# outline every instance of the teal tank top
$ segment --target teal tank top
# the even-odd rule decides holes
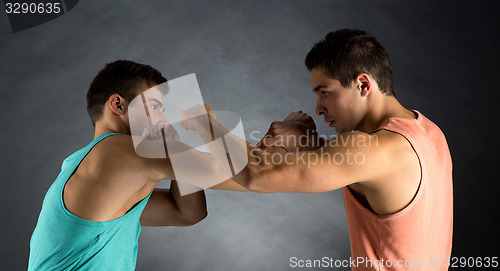
[[[60,174],[48,190],[43,201],[42,208],[38,221],[31,238],[28,270],[58,271],[65,270],[135,270],[137,256],[138,240],[141,228],[139,219],[151,194],[137,204],[123,216],[113,220],[102,222],[94,222],[83,219],[69,212],[66,208],[63,201],[63,189],[67,181],[84,158],[95,145],[105,138],[116,133],[108,133],[99,136],[86,146],[64,160]]]

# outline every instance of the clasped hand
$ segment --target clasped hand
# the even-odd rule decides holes
[[[319,146],[313,142],[319,139],[316,130],[316,126],[312,117],[301,111],[299,111],[290,113],[283,121],[274,121],[272,122],[268,131],[264,137],[257,145],[261,147],[281,147],[285,149],[289,152],[294,152],[312,149]]]

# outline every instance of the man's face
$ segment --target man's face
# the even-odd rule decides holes
[[[134,99],[133,110],[128,111],[130,115],[131,111],[134,116],[128,116],[134,118],[135,118],[135,125],[140,124],[143,137],[158,138],[162,136],[162,129],[166,137],[178,139],[177,133],[170,124],[164,113],[165,107],[163,100],[163,94],[156,86],[146,91],[141,91],[139,95]],[[146,116],[143,115],[145,111]]]
[[[355,87],[348,88],[344,88],[339,81],[331,77],[320,68],[316,68],[311,71],[312,88],[317,97],[316,114],[323,116],[325,121],[331,127],[335,127],[335,129],[339,134],[354,130],[356,130],[362,120],[364,105],[361,100],[360,93]]]
[[[149,118],[153,127],[155,126],[159,127],[164,125],[164,126],[168,125],[168,121],[164,114],[165,108],[163,101],[163,96],[161,92],[155,87],[141,93],[143,100],[144,107],[147,108],[147,113],[149,114]]]

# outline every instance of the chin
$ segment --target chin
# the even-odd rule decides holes
[[[349,132],[354,131],[354,129],[344,129],[336,127],[335,128],[336,132],[340,135],[341,134]]]
[[[334,127],[335,130],[337,134],[340,134],[344,132],[340,129],[340,128]]]

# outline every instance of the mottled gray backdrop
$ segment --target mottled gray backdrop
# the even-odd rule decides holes
[[[329,31],[345,27],[365,29],[377,36],[389,52],[393,65],[396,93],[403,106],[420,111],[440,126],[447,137],[454,162],[455,217],[453,256],[499,256],[498,213],[498,134],[499,36],[499,1],[185,1],[82,1],[68,13],[48,23],[12,34],[6,14],[0,16],[1,65],[0,70],[1,218],[0,270],[26,270],[29,251],[29,240],[35,226],[45,192],[58,174],[63,159],[92,140],[93,130],[85,109],[85,95],[91,80],[105,63],[118,59],[128,59],[154,66],[170,79],[195,72],[205,100],[216,109],[237,112],[242,118],[247,137],[255,130],[263,135],[271,121],[283,119],[290,111],[302,110],[313,115],[315,98],[311,91],[309,73],[302,62],[308,50]],[[223,191],[207,191],[209,216],[199,224],[188,228],[143,228],[140,241],[137,270],[289,270],[292,256],[304,259],[318,259],[324,256],[346,260],[350,255],[346,220],[340,191],[317,194],[261,194]],[[314,117],[321,134],[330,135],[334,132],[326,126],[321,118]]]

